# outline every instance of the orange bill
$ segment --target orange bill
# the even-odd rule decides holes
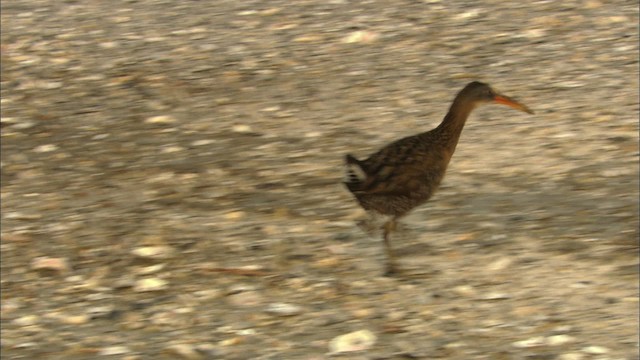
[[[496,95],[493,100],[497,103],[505,105],[530,114],[531,114],[535,113],[531,110],[525,105],[513,99],[503,95]]]

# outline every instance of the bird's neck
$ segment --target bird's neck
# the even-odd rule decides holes
[[[444,140],[449,147],[454,150],[466,121],[476,105],[472,102],[464,101],[464,99],[455,99],[444,119],[436,129],[436,131],[440,133],[440,138]]]

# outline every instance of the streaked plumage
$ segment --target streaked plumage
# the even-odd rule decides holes
[[[440,184],[445,174],[448,165],[457,145],[460,134],[469,115],[476,106],[482,103],[493,102],[509,106],[528,113],[533,113],[526,106],[510,98],[495,92],[489,85],[479,82],[471,82],[461,90],[455,98],[447,114],[440,125],[432,130],[398,140],[388,145],[364,160],[359,160],[349,154],[345,157],[346,167],[345,185],[365,210],[391,216],[390,220],[386,222],[383,228],[383,237],[388,260],[386,273],[390,274],[396,271],[393,254],[389,242],[389,237],[395,226],[396,220],[405,215],[414,208],[428,201]]]

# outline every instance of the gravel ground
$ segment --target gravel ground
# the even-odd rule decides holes
[[[638,2],[618,0],[504,2],[377,0],[229,1],[66,1],[2,0],[2,140],[1,347],[3,359],[449,359],[630,360],[638,358],[638,95]],[[382,277],[383,253],[378,234],[367,234],[354,224],[365,215],[341,184],[343,155],[348,152],[362,157],[394,139],[432,128],[440,121],[456,92],[472,79],[483,80],[532,107],[534,116],[495,106],[478,109],[467,124],[443,185],[432,201],[409,215],[394,240],[405,273],[393,278]]]

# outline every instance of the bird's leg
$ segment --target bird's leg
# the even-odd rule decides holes
[[[392,248],[390,242],[390,236],[391,232],[395,230],[396,226],[396,218],[392,218],[383,225],[383,238],[385,250],[387,261],[386,265],[385,276],[390,276],[398,272],[395,263],[395,256]]]

